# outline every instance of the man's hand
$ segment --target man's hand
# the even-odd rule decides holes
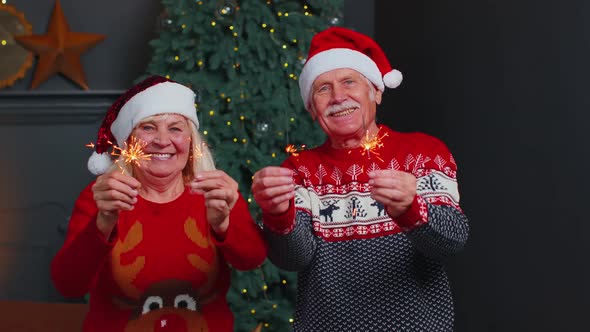
[[[207,218],[208,222],[216,233],[223,235],[229,226],[229,215],[236,203],[239,196],[238,191],[238,186],[237,182],[224,172],[220,170],[213,171],[204,171],[197,174],[195,178],[189,185],[191,188],[191,192],[203,194],[207,211]]]
[[[120,211],[125,211],[132,210],[134,205],[137,201],[138,189],[141,185],[138,180],[128,175],[123,174],[116,170],[114,170],[98,177],[95,183],[92,187],[93,197],[97,205],[99,211],[96,222],[98,228],[105,236],[108,239],[117,222]]]
[[[405,213],[410,207],[416,195],[416,178],[410,173],[394,170],[376,170],[369,173],[369,183],[372,187],[371,197],[385,206],[387,212],[391,218],[395,218]]]
[[[293,173],[291,169],[280,167],[270,166],[262,169],[255,173],[251,189],[255,200],[263,211],[265,213],[273,215],[278,215],[284,213],[288,210],[290,201],[295,195],[295,186],[293,182]]]

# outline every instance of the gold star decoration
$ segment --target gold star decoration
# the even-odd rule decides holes
[[[60,0],[56,0],[52,16],[46,34],[42,35],[15,36],[16,41],[25,48],[35,53],[38,57],[36,68],[31,86],[31,89],[35,89],[43,82],[56,73],[60,73],[73,81],[87,91],[88,87],[80,57],[84,53],[104,39],[105,35],[84,33],[71,32],[60,4]]]

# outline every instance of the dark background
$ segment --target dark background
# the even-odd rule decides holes
[[[590,71],[590,2],[583,0],[549,1],[545,0],[459,0],[449,1],[416,0],[412,1],[376,1],[375,36],[394,65],[406,76],[400,88],[385,93],[379,117],[383,122],[403,131],[423,131],[442,138],[452,151],[459,166],[459,186],[462,197],[461,204],[471,222],[470,239],[464,252],[449,261],[449,270],[455,296],[457,331],[587,331],[589,233],[587,207],[588,142],[590,99],[588,75]]]
[[[374,36],[388,55],[391,63],[405,75],[401,87],[385,92],[378,120],[402,131],[423,131],[445,140],[458,164],[462,206],[471,221],[471,235],[466,249],[447,263],[455,298],[457,331],[585,331],[588,302],[588,226],[584,223],[588,181],[585,175],[589,159],[586,147],[590,105],[588,76],[590,69],[590,3],[584,0],[549,1],[545,0],[468,0],[360,1],[346,0],[344,25]],[[108,38],[84,55],[83,62],[91,91],[82,91],[62,76],[54,76],[34,91],[28,91],[33,70],[14,86],[0,91],[0,140],[4,143],[0,159],[0,300],[65,301],[53,289],[47,272],[50,259],[61,244],[63,229],[76,196],[91,177],[85,166],[90,151],[82,145],[95,139],[96,131],[109,104],[142,73],[150,58],[149,40],[155,37],[161,7],[159,0],[60,1],[72,31],[105,34]],[[24,13],[35,34],[45,34],[54,0],[16,0],[8,2]]]

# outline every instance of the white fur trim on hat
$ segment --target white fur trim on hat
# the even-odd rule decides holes
[[[95,151],[94,151],[88,161],[87,165],[90,172],[95,175],[100,175],[105,173],[109,168],[113,164],[109,153],[103,153],[99,154]]]
[[[123,105],[116,119],[112,124],[110,129],[119,146],[123,145],[129,137],[134,127],[144,119],[150,116],[161,114],[179,114],[184,116],[189,119],[199,128],[199,124],[196,112],[194,101],[195,94],[191,89],[183,85],[173,82],[162,82],[146,89],[136,94]]]
[[[380,91],[384,91],[384,85],[381,73],[374,61],[365,54],[349,48],[333,48],[316,54],[308,60],[304,66],[299,78],[299,82],[300,92],[306,108],[307,108],[312,85],[316,78],[320,75],[324,73],[335,69],[346,68],[354,69],[369,79]]]
[[[403,79],[403,76],[401,72],[395,69],[394,69],[383,76],[383,81],[385,85],[386,86],[390,88],[397,88],[401,83]]]

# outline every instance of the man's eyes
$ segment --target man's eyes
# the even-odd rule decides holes
[[[329,87],[327,86],[322,86],[316,91],[321,92],[325,92],[329,90]]]
[[[317,90],[318,93],[327,92],[330,90],[330,86],[326,85],[319,87]],[[342,81],[342,85],[346,85],[347,86],[352,85],[356,83],[356,81],[352,79],[350,79]]]

